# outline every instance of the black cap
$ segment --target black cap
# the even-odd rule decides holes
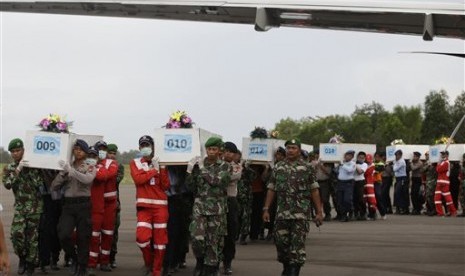
[[[421,153],[417,151],[416,151],[412,153],[414,154],[412,155],[419,157],[421,156]]]
[[[224,150],[227,151],[234,153],[237,153],[238,152],[238,148],[237,147],[234,143],[230,142],[225,142],[224,145]]]
[[[276,151],[276,152],[281,154],[285,156],[286,154],[286,150],[282,147],[280,145]]]
[[[89,147],[87,143],[86,141],[85,143],[85,141],[81,139],[77,139],[75,143],[75,146],[79,147],[83,151],[86,153],[90,152],[89,151]]]
[[[301,154],[302,158],[306,158],[305,159],[309,158],[309,154],[308,151],[301,149]]]
[[[442,151],[439,153],[449,155],[449,153],[446,149],[446,151]]]
[[[403,154],[402,149],[401,151],[400,149],[396,151],[395,154],[396,155],[400,154],[401,156]]]
[[[94,147],[96,146],[93,146],[89,147],[88,153],[89,155],[92,154],[96,156],[98,156],[98,148]]]
[[[358,152],[357,156],[364,155],[362,156],[366,156],[366,153],[363,151],[359,151],[361,152]]]
[[[355,151],[353,150],[349,150],[344,154],[346,155],[351,154],[349,155],[354,155],[355,153]]]
[[[142,136],[139,140],[139,146],[140,146],[145,143],[147,143],[153,146],[154,145],[154,141],[152,137],[148,135],[146,135]]]
[[[95,149],[99,150],[100,147],[108,148],[108,147],[107,143],[102,140],[101,140],[97,142],[96,142],[94,146]]]

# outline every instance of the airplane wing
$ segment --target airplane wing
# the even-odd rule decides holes
[[[202,0],[193,1],[183,0],[133,0],[116,0],[112,1],[100,0],[75,1],[71,0],[53,1],[29,1],[25,0],[13,1],[0,0],[0,12],[14,12],[77,15],[176,20],[249,24],[254,25],[256,31],[265,31],[279,26],[373,32],[398,34],[421,35],[424,40],[432,40],[434,36],[449,38],[465,39],[465,5],[458,3],[443,3],[396,1],[310,0],[226,0],[222,1]]]

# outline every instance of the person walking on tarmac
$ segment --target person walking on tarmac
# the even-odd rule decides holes
[[[107,155],[108,147],[106,142],[102,141],[98,141],[95,145],[95,147],[98,151],[98,159],[101,169],[106,170],[106,177],[104,185],[104,215],[102,224],[101,239],[101,252],[99,260],[100,262],[100,271],[111,272],[112,270],[110,266],[110,257],[115,225],[117,204],[117,187],[118,165],[117,161],[106,157]]]
[[[130,165],[131,175],[136,187],[137,226],[136,235],[137,244],[142,252],[145,265],[143,275],[150,275],[157,276],[161,275],[162,266],[168,240],[167,226],[168,220],[168,201],[166,193],[170,186],[170,182],[167,170],[159,164],[159,158],[155,156],[154,149],[154,141],[152,137],[145,135],[139,139],[139,147],[142,157],[131,160]]]
[[[26,273],[31,276],[34,272],[35,268],[39,263],[39,226],[41,214],[43,210],[43,202],[38,188],[43,184],[43,180],[39,170],[27,167],[27,161],[23,160],[24,150],[24,145],[22,140],[15,138],[9,144],[8,149],[11,154],[13,162],[5,166],[2,179],[4,187],[9,190],[12,189],[15,200],[13,221],[11,225],[11,240],[13,245],[14,251],[19,258],[18,274],[22,275]]]
[[[227,232],[227,222],[226,217],[227,211],[227,188],[231,180],[231,166],[220,158],[220,153],[224,144],[221,138],[215,137],[210,137],[205,144],[207,156],[203,161],[199,156],[194,158],[188,163],[186,183],[191,191],[194,193],[193,218],[190,227],[192,242],[192,249],[197,261],[193,276],[217,276],[224,245],[224,237]]]
[[[277,208],[276,225],[274,233],[275,237],[275,242],[278,254],[278,261],[283,264],[283,270],[282,275],[289,276],[299,276],[301,266],[306,262],[305,246],[306,236],[309,230],[309,222],[311,219],[311,206],[313,201],[316,211],[316,216],[314,221],[317,226],[321,225],[323,220],[320,196],[318,186],[313,168],[309,162],[301,159],[301,142],[295,138],[285,143],[287,155],[285,160],[276,164],[273,170],[268,186],[268,190],[265,205],[263,209],[263,220],[267,222],[270,220],[269,208],[276,195],[277,199]]]
[[[437,165],[436,170],[438,174],[434,200],[435,200],[436,212],[438,216],[444,216],[444,212],[442,204],[442,199],[444,198],[446,202],[450,216],[456,216],[457,212],[453,203],[452,198],[450,192],[450,182],[449,178],[450,170],[450,164],[448,159],[449,155],[449,151],[440,151],[442,161]]]
[[[52,190],[64,189],[64,195],[62,211],[58,225],[58,235],[64,251],[73,261],[73,265],[71,268],[74,272],[74,276],[83,276],[87,275],[87,269],[89,258],[89,245],[92,232],[91,213],[91,186],[96,175],[96,171],[95,167],[86,163],[87,155],[89,151],[89,146],[84,140],[78,139],[73,148],[73,154],[74,160],[72,164],[67,163],[66,161],[60,160],[58,164],[62,167],[63,171],[58,174],[52,183]],[[76,243],[73,239],[73,233],[76,228]],[[77,247],[77,253],[76,255],[75,244]]]

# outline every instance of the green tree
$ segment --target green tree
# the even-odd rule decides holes
[[[424,119],[421,132],[422,142],[428,144],[432,144],[434,140],[439,138],[443,136],[449,136],[453,129],[450,111],[449,98],[445,90],[441,90],[439,91],[432,91],[426,96],[424,106]]]
[[[464,115],[465,115],[465,91],[462,91],[462,93],[456,97],[453,107],[452,105],[452,120],[453,126],[456,126]],[[454,140],[458,143],[465,143],[465,123],[463,123],[460,129],[456,135]]]
[[[280,122],[276,123],[275,128],[279,133],[279,138],[285,140],[292,139],[300,136],[300,131],[302,124],[302,120],[298,121],[298,120],[291,119],[289,117],[285,119],[281,119]]]
[[[403,139],[404,142],[408,144],[417,144],[420,142],[423,119],[422,115],[422,111],[420,106],[415,106],[409,107],[397,105],[393,110],[393,115],[397,117],[400,121],[404,127],[404,131],[400,135],[399,139]]]

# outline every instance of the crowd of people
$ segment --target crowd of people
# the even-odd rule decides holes
[[[193,276],[232,275],[232,263],[235,257],[237,243],[243,245],[255,240],[273,240],[276,245],[278,260],[284,267],[281,275],[290,276],[299,275],[301,266],[305,263],[305,241],[312,219],[318,227],[325,221],[337,220],[342,221],[387,219],[387,214],[420,215],[424,209],[426,215],[457,216],[459,201],[463,211],[465,204],[465,154],[462,162],[449,162],[447,151],[441,152],[442,160],[438,164],[420,160],[421,153],[415,152],[412,160],[404,160],[402,151],[396,151],[396,161],[386,162],[385,154],[378,152],[373,155],[362,152],[347,151],[341,163],[325,163],[320,160],[318,150],[308,153],[302,150],[299,139],[289,140],[274,153],[274,161],[263,164],[244,160],[236,144],[213,137],[205,141],[206,157],[193,157],[187,165],[165,166],[154,151],[154,139],[146,134],[139,139],[140,156],[130,162],[131,176],[136,187],[136,201],[137,215],[136,242],[142,253],[144,265],[143,275],[171,275],[186,267],[186,258],[190,244],[196,260]],[[124,176],[124,167],[116,161],[117,146],[100,141],[91,146],[79,138],[73,146],[73,162],[59,161],[60,170],[34,169],[23,159],[24,145],[20,139],[13,139],[8,146],[13,162],[4,168],[3,181],[5,188],[12,189],[15,198],[11,237],[14,250],[19,259],[18,274],[32,275],[38,267],[42,272],[62,270],[58,264],[60,252],[64,250],[64,263],[75,276],[96,275],[97,271],[110,272],[117,267],[116,261],[120,207],[119,196],[119,185]],[[5,260],[3,246],[0,246],[1,265]],[[394,184],[394,202],[389,196]]]

